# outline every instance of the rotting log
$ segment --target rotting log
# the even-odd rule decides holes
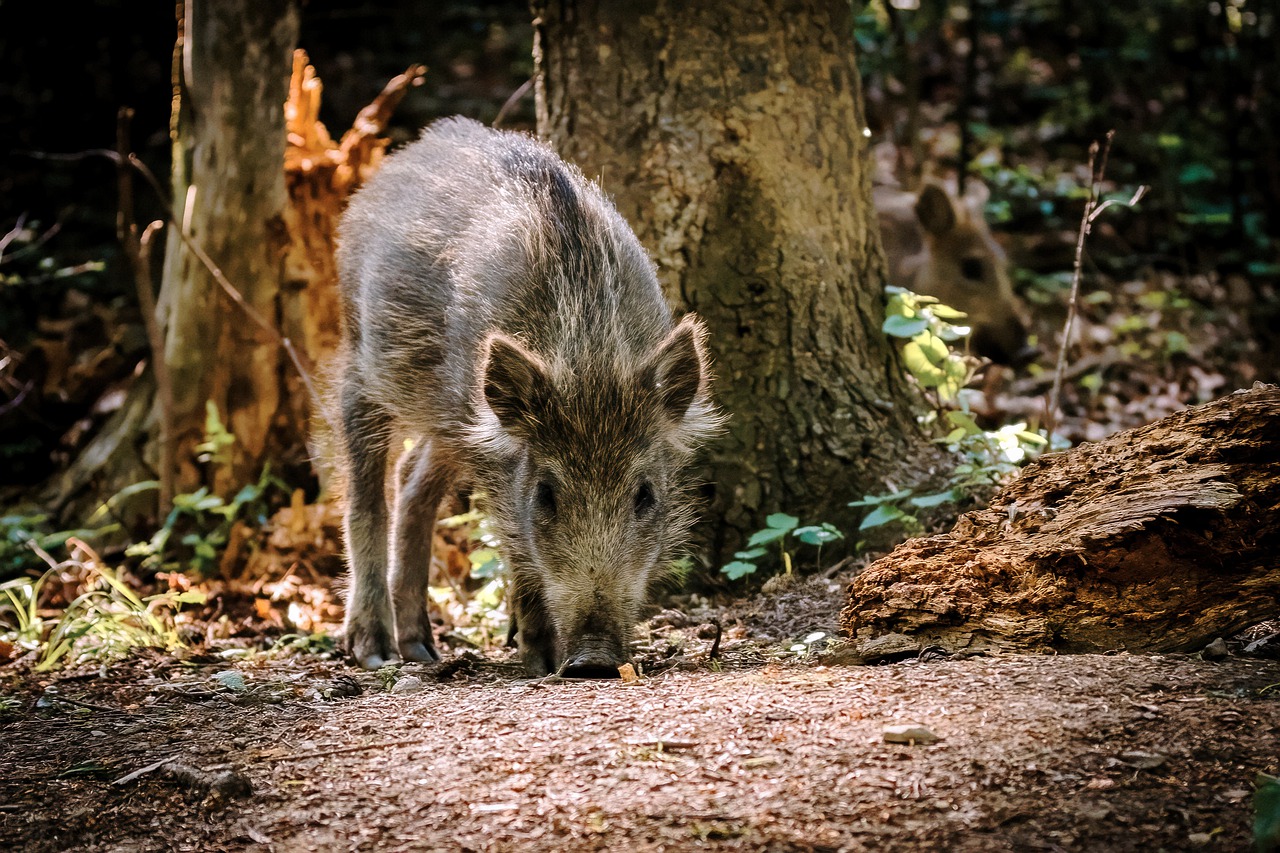
[[[950,533],[907,541],[853,580],[840,621],[854,658],[875,659],[883,646],[899,653],[933,647],[952,653],[1019,652],[1190,651],[1280,613],[1280,386],[1257,384],[1251,389],[1171,415],[1153,424],[1035,460],[983,510],[965,514]]]

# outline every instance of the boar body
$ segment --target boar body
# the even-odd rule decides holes
[[[1033,359],[1037,351],[1029,345],[1022,306],[1013,292],[1005,253],[995,240],[975,204],[958,199],[940,184],[927,182],[918,195],[887,186],[876,186],[873,195],[892,284],[938,298],[941,302],[966,313],[972,329],[972,345],[977,354],[1002,364],[1019,365]]]
[[[419,140],[393,155],[352,200],[339,229],[338,257],[344,320],[344,359],[339,388],[348,501],[345,530],[352,580],[347,603],[346,644],[356,662],[370,669],[397,658],[437,659],[424,600],[438,503],[458,484],[469,484],[489,516],[512,582],[512,615],[528,673],[608,674],[626,660],[629,633],[650,585],[681,545],[691,519],[684,473],[693,448],[717,425],[711,405],[703,325],[692,315],[675,324],[643,247],[598,188],[535,139],[452,118],[434,124]],[[385,498],[388,466],[407,438],[412,445],[397,462],[392,505]]]

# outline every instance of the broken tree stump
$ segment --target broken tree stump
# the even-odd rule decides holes
[[[853,654],[870,660],[888,640],[893,649],[938,647],[951,653],[1014,652],[1190,651],[1280,613],[1280,386],[1257,386],[1170,416],[1152,424],[1035,460],[983,510],[964,514],[950,533],[907,541],[853,580],[841,618],[842,631],[854,641]]]

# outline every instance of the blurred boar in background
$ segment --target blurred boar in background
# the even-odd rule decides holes
[[[439,502],[457,483],[469,484],[489,516],[510,575],[518,642],[529,675],[613,676],[628,657],[629,634],[651,584],[680,548],[692,519],[684,470],[695,447],[716,428],[703,324],[692,314],[675,323],[659,289],[654,268],[633,233],[598,188],[544,145],[523,134],[495,131],[461,118],[433,124],[419,140],[393,155],[352,201],[340,225],[338,256],[344,316],[344,361],[339,389],[348,499],[344,529],[352,577],[346,616],[346,647],[358,664],[371,669],[397,658],[438,659],[425,605],[433,528]],[[396,466],[393,505],[384,497],[388,466],[410,439]]]
[[[981,200],[968,197],[962,202],[938,182],[926,182],[917,195],[889,186],[875,186],[873,193],[892,284],[937,298],[943,303],[966,313],[973,330],[971,340],[975,353],[998,363],[1017,366],[1033,360],[1037,351],[1029,345],[1022,306],[1013,293],[1004,252],[993,237],[980,212]]]

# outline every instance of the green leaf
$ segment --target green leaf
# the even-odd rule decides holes
[[[747,544],[749,548],[770,543],[778,540],[784,537],[788,533],[788,529],[766,528],[755,533],[749,538]]]
[[[1258,772],[1256,780],[1257,786],[1253,799],[1255,814],[1254,829],[1255,845],[1261,853],[1272,853],[1280,850],[1280,778]]]
[[[951,424],[956,427],[963,428],[967,434],[977,434],[981,431],[974,416],[970,413],[958,410],[953,410],[946,413],[946,417]]]
[[[798,528],[792,534],[803,543],[811,545],[821,545],[834,540],[843,538],[843,534],[831,524],[825,524],[821,526],[809,526]]]
[[[944,492],[928,495],[923,495],[909,499],[911,504],[919,508],[932,508],[958,499],[959,495],[956,490],[951,489]]]
[[[908,371],[923,387],[930,388],[936,387],[946,381],[947,375],[945,371],[936,366],[930,352],[920,343],[919,339],[913,339],[904,345],[902,351],[904,365]],[[945,344],[939,341],[945,351]]]
[[[884,333],[893,337],[904,338],[913,338],[928,328],[928,320],[922,317],[914,317],[910,318],[900,315],[894,315],[886,318],[882,327]]]
[[[865,530],[884,525],[902,519],[906,514],[896,506],[885,504],[879,506],[864,519],[859,526],[859,530]]]
[[[1208,165],[1201,163],[1190,163],[1180,171],[1178,178],[1179,183],[1186,185],[1187,184],[1201,183],[1215,179],[1215,173]]]
[[[964,319],[968,316],[966,313],[941,303],[930,306],[928,310],[935,317],[942,320]]]
[[[734,555],[738,560],[744,560],[749,561],[757,559],[767,553],[767,549],[758,547],[742,551],[735,552]]]
[[[783,513],[770,514],[766,519],[766,525],[770,528],[785,531],[790,531],[800,523],[797,517]]]
[[[736,580],[753,573],[757,570],[756,565],[752,563],[743,561],[735,561],[724,565],[720,571],[732,580]]]
[[[913,489],[903,489],[895,492],[882,495],[864,495],[863,499],[858,501],[850,502],[846,505],[851,507],[872,506],[878,506],[882,504],[895,502],[910,496],[913,492]]]

